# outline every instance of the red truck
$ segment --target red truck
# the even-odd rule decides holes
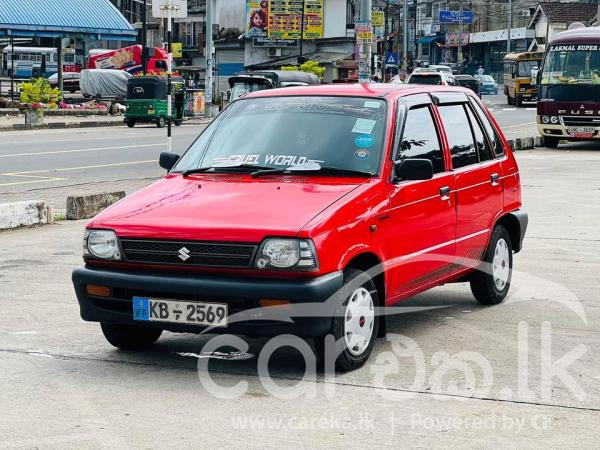
[[[111,69],[124,70],[133,74],[142,71],[142,45],[134,45],[90,56],[88,66],[89,69]],[[149,48],[149,57],[148,61],[147,72],[163,72],[167,71],[168,52],[163,48]]]
[[[510,288],[513,254],[521,250],[528,219],[522,207],[520,177],[515,158],[497,123],[472,91],[448,86],[358,84],[296,87],[255,92],[236,100],[203,131],[183,156],[161,153],[159,164],[169,172],[165,177],[98,214],[87,226],[84,239],[84,267],[75,269],[72,276],[83,320],[99,322],[108,341],[119,348],[138,349],[155,343],[163,330],[198,333],[205,331],[268,337],[285,333],[315,339],[317,351],[323,356],[325,336],[333,334],[338,348],[335,364],[340,371],[359,368],[371,354],[376,336],[384,336],[386,308],[418,293],[449,282],[470,282],[474,297],[485,306],[501,303]]]

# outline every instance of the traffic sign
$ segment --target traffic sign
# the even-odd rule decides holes
[[[387,65],[396,66],[398,65],[398,54],[397,52],[393,52],[388,51],[386,54],[385,64]]]
[[[172,10],[171,11],[171,18],[187,18],[187,0],[154,0],[152,3],[152,14],[154,18],[168,18],[168,9]]]
[[[439,24],[460,23],[461,19],[460,11],[452,10],[439,10]],[[462,11],[462,20],[463,24],[473,24],[474,20],[474,15],[473,11]]]

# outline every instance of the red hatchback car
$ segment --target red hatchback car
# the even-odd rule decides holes
[[[255,92],[232,103],[202,133],[183,156],[161,153],[160,164],[169,174],[102,212],[88,224],[83,243],[85,265],[72,273],[83,320],[99,322],[109,343],[121,348],[134,349],[154,344],[163,330],[199,333],[205,331],[268,337],[286,333],[315,339],[317,351],[324,353],[324,336],[333,335],[337,348],[336,367],[340,370],[359,368],[369,357],[376,337],[384,335],[386,307],[448,281],[470,282],[474,296],[481,304],[497,304],[504,299],[510,286],[513,254],[520,250],[527,225],[527,214],[522,210],[519,173],[514,156],[498,126],[473,92],[460,88],[415,85],[355,84],[292,88]]]

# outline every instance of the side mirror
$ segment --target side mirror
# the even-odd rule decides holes
[[[394,170],[396,181],[423,180],[427,180],[432,179],[434,174],[432,160],[424,159],[406,159],[401,161],[396,161],[394,164]]]
[[[160,167],[165,169],[165,170],[169,171],[174,167],[178,160],[179,160],[180,156],[176,154],[168,152],[162,152],[159,157],[159,163]]]
[[[227,97],[227,101],[230,102],[231,100],[231,89],[227,90],[226,95]]]

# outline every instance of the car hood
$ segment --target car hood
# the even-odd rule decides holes
[[[322,211],[359,186],[364,180],[354,178],[350,180],[336,177],[276,176],[253,178],[245,174],[203,174],[185,178],[180,175],[170,175],[129,196],[100,213],[87,227],[113,229],[119,236],[145,238],[259,242],[266,236],[294,236],[308,222]]]

